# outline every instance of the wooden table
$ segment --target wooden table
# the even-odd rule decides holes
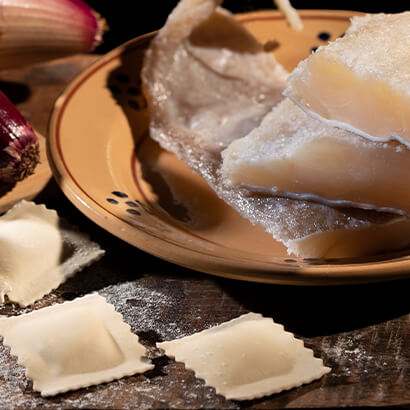
[[[249,283],[219,278],[189,270],[163,261],[132,247],[106,232],[87,219],[66,198],[52,180],[36,198],[91,235],[108,252],[100,261],[78,274],[30,308],[22,309],[12,305],[1,306],[0,315],[18,314],[97,291],[115,305],[147,348],[156,369],[146,373],[60,395],[53,398],[44,398],[32,390],[32,383],[24,375],[24,370],[9,353],[9,349],[0,344],[0,408],[234,408],[247,407],[252,408],[376,406],[410,405],[410,335],[409,280],[360,286],[314,287],[279,286]],[[260,400],[241,402],[229,401],[216,394],[213,388],[206,386],[181,364],[160,355],[155,346],[156,342],[188,335],[236,317],[249,311],[259,312],[282,324],[297,336],[332,368],[332,372],[316,382]],[[40,132],[46,135],[47,123],[55,98],[75,75],[98,57],[95,56],[78,56],[50,63],[0,73],[0,86]]]

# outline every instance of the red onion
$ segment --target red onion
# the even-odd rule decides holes
[[[39,162],[39,147],[38,138],[29,124],[17,109],[4,94],[0,91],[0,181],[11,183],[17,182],[25,178],[33,173],[36,166]]]
[[[106,27],[105,20],[101,17],[82,0],[0,0],[0,69],[15,67],[36,62],[44,61],[73,54],[91,52],[102,40],[102,36]]]

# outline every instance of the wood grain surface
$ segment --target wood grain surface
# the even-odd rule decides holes
[[[100,261],[75,276],[49,295],[28,308],[7,305],[0,307],[0,315],[16,315],[93,292],[98,292],[114,305],[147,348],[155,368],[147,373],[47,398],[32,390],[32,382],[24,376],[24,370],[10,354],[9,349],[0,344],[0,408],[57,408],[61,409],[82,408],[219,408],[223,409],[248,408],[270,409],[279,408],[395,406],[409,407],[410,403],[410,335],[409,280],[357,286],[317,287],[278,286],[243,282],[219,278],[188,270],[153,257],[123,242],[104,231],[86,218],[67,200],[53,181],[37,196],[36,201],[45,203],[97,241],[108,252]],[[206,386],[181,364],[161,355],[155,347],[156,342],[185,336],[231,319],[249,311],[258,312],[272,318],[305,342],[333,371],[319,381],[285,392],[258,400],[245,402],[229,401],[216,394],[214,389]],[[49,63],[0,73],[0,88],[11,98],[39,132],[46,136],[47,123],[55,99],[73,77],[94,60],[97,56],[77,56]]]

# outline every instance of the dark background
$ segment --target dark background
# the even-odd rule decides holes
[[[110,28],[104,37],[104,42],[95,52],[104,53],[124,42],[139,35],[159,29],[164,23],[168,15],[178,2],[178,0],[109,0],[84,0],[105,18]],[[300,9],[333,9],[354,10],[368,12],[400,12],[409,9],[409,0],[389,0],[368,2],[357,0],[330,0],[326,1],[314,0],[291,0],[294,7]],[[224,0],[223,7],[233,12],[243,12],[261,9],[274,9],[273,0]]]

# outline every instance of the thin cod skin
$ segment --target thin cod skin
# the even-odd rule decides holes
[[[334,209],[322,204],[273,196],[269,194],[257,193],[243,187],[233,187],[225,183],[220,173],[221,151],[233,141],[246,135],[261,123],[263,118],[282,98],[281,93],[285,86],[286,73],[270,54],[264,53],[260,44],[225,10],[218,8],[221,0],[182,0],[170,15],[165,25],[151,43],[146,55],[142,72],[142,80],[150,111],[150,135],[165,149],[172,152],[206,180],[220,198],[224,200],[251,222],[260,225],[277,240],[287,246],[288,252],[305,257],[333,257],[354,256],[399,248],[409,245],[404,235],[395,235],[396,230],[410,230],[407,219],[387,214],[356,209]],[[386,226],[391,233],[391,241],[384,240],[383,233]],[[354,239],[361,237],[357,245],[346,246],[347,242],[354,245]],[[367,242],[366,236],[368,231],[372,235]]]
[[[289,99],[285,99],[266,115],[260,126],[256,128],[245,137],[235,140],[222,154],[223,159],[222,174],[232,185],[247,184],[250,189],[282,194],[300,199],[309,199],[336,206],[355,206],[367,209],[381,210],[410,215],[410,188],[407,181],[410,180],[410,151],[398,142],[379,142],[371,141],[348,131],[330,126],[309,116]]]
[[[307,112],[326,121],[333,125],[352,131],[369,139],[380,141],[396,140],[410,147],[410,11],[397,14],[379,14],[354,17],[351,25],[343,38],[339,38],[328,45],[321,47],[307,59],[301,62],[289,77],[289,84],[284,93]]]
[[[149,104],[151,119],[150,130],[153,138],[160,141],[172,137],[176,139],[189,131],[189,138],[206,150],[218,152],[233,140],[246,134],[258,125],[267,112],[282,99],[282,93],[286,84],[287,73],[271,54],[263,52],[263,47],[225,10],[217,7],[223,0],[182,0],[170,15],[165,25],[152,42],[146,54],[142,77],[145,89],[149,97]]]

